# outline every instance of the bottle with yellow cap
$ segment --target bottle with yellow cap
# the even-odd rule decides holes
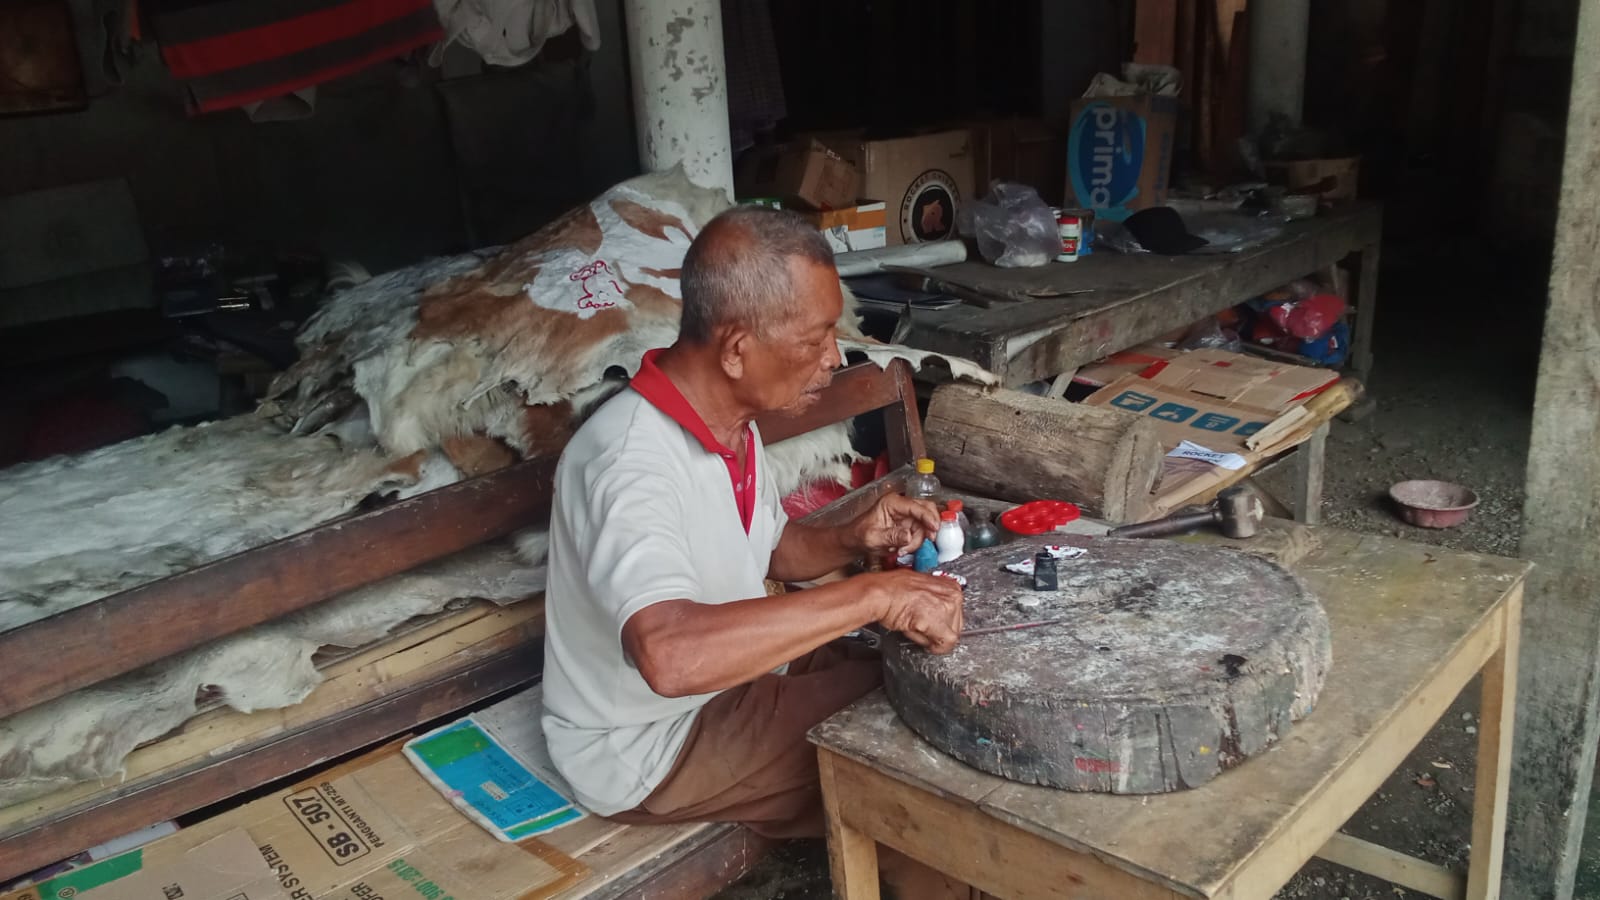
[[[905,495],[911,498],[936,502],[941,490],[940,482],[934,473],[935,469],[934,460],[927,458],[921,458],[916,461],[914,474],[908,477],[905,489]]]

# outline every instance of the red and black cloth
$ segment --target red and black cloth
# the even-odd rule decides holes
[[[345,75],[444,39],[431,0],[147,0],[150,22],[169,70],[185,83],[193,112],[210,112],[268,100]]]

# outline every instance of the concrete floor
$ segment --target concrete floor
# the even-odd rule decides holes
[[[1520,264],[1487,256],[1476,242],[1454,246],[1434,242],[1422,247],[1387,246],[1381,283],[1376,370],[1369,386],[1378,411],[1358,424],[1337,422],[1330,436],[1324,516],[1331,525],[1459,549],[1514,556],[1520,530],[1524,475],[1544,292],[1543,260]],[[1345,827],[1349,833],[1463,871],[1469,845],[1478,703],[1475,688],[1469,688],[1407,761]],[[825,853],[820,842],[798,842],[783,849],[717,900],[820,900],[829,896]],[[1448,532],[1427,531],[1404,525],[1389,510],[1383,495],[1390,484],[1408,478],[1441,478],[1467,484],[1480,494],[1482,504],[1468,524]],[[1330,864],[1312,862],[1278,894],[1285,898],[1396,900],[1423,897]],[[1289,497],[1291,467],[1285,466],[1262,480],[1281,497]],[[1585,870],[1593,889],[1578,896],[1600,898],[1600,855]],[[1600,831],[1599,807],[1590,816]]]

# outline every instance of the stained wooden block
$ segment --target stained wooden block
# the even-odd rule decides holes
[[[910,727],[939,749],[981,770],[1014,780],[1074,790],[1132,794],[1157,793],[1196,787],[1276,743],[1314,705],[1331,663],[1331,640],[1326,613],[1295,576],[1261,556],[1230,549],[1155,541],[1057,536],[1051,540],[1087,550],[1083,557],[1059,561],[1058,591],[1034,592],[1031,577],[1007,572],[1003,565],[1032,557],[1044,540],[1020,542],[970,553],[946,568],[966,578],[966,628],[1063,618],[1063,625],[969,637],[949,656],[934,656],[903,640],[885,642],[886,692],[895,709]]]

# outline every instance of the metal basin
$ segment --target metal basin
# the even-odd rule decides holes
[[[1455,527],[1466,521],[1479,502],[1479,496],[1472,490],[1462,485],[1439,480],[1408,480],[1393,485],[1388,492],[1402,519],[1412,525],[1425,528],[1440,529]]]

